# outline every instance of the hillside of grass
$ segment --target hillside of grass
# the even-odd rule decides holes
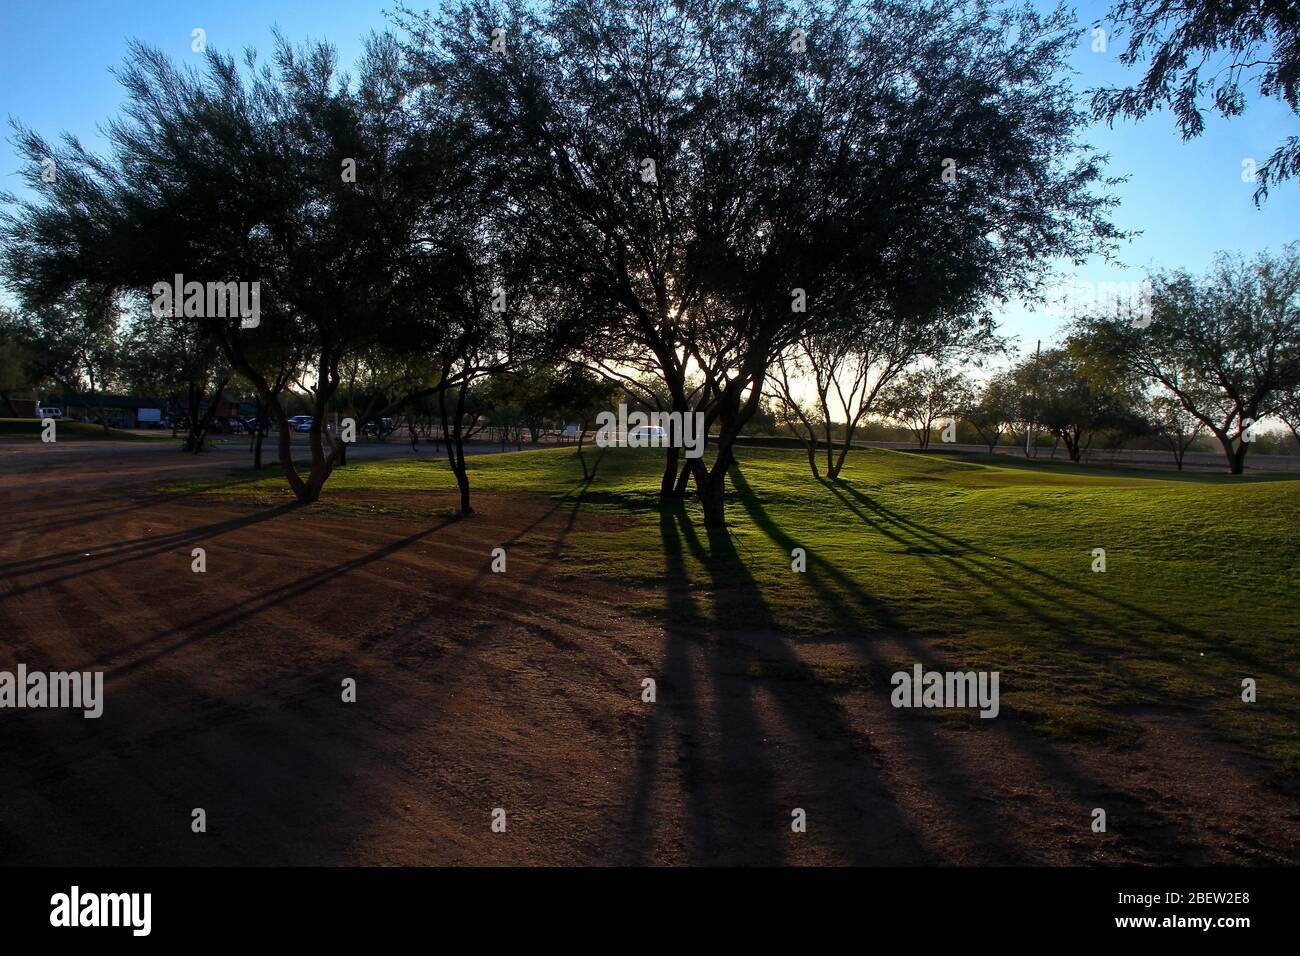
[[[146,441],[170,440],[172,436],[168,432],[146,435],[114,428],[104,429],[102,425],[76,421],[69,419],[58,419],[55,434],[57,441],[113,440]],[[28,418],[0,418],[0,439],[40,440],[42,431],[41,419]]]
[[[605,454],[594,482],[584,484],[572,449],[472,457],[469,466],[474,491],[549,495],[561,509],[622,515],[625,520],[570,534],[558,559],[563,570],[633,585],[644,597],[637,611],[675,626],[781,630],[792,642],[836,635],[866,641],[882,633],[924,636],[937,659],[921,663],[1001,671],[1003,714],[1024,720],[1044,735],[1122,745],[1137,731],[1132,716],[1147,707],[1183,709],[1213,734],[1228,736],[1267,756],[1286,774],[1300,774],[1300,481],[1118,470],[995,459],[926,456],[878,449],[852,452],[840,482],[815,481],[798,451],[745,448],[733,474],[727,506],[731,528],[707,533],[694,503],[662,505],[657,498],[660,452],[621,449]],[[356,464],[335,471],[319,508],[380,494],[420,509],[423,495],[436,491],[444,508],[454,484],[444,462],[391,460]],[[236,496],[263,504],[283,504],[290,496],[278,474],[241,471],[220,482],[173,483],[174,493]],[[838,687],[888,682],[888,671],[912,661],[889,661],[883,669],[860,665],[824,678]],[[1258,682],[1258,703],[1240,701],[1242,678]],[[807,551],[807,573],[791,571],[791,550]],[[1106,572],[1092,571],[1094,548],[1106,549]]]

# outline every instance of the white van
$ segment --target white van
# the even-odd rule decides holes
[[[41,418],[62,419],[62,412],[60,408],[51,406],[49,407],[39,407],[37,410],[38,414],[37,417]]]

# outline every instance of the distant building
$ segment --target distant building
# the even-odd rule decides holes
[[[185,404],[150,396],[94,395],[87,393],[66,393],[58,398],[50,397],[42,404],[59,406],[63,411],[64,417],[84,421],[98,421],[102,411],[110,427],[133,429],[162,427],[162,422],[183,421],[189,412]],[[227,421],[231,418],[248,419],[256,416],[256,405],[227,394],[222,394],[214,417],[218,422]],[[203,398],[198,404],[199,415],[205,414],[210,402]],[[216,431],[226,430],[219,426]]]
[[[38,418],[40,405],[37,399],[24,399],[8,397],[0,405],[0,416],[20,418]]]
[[[148,427],[168,418],[168,402],[156,398],[67,392],[60,396],[50,396],[41,404],[61,407],[65,418],[83,421],[97,421],[102,413],[111,427],[126,428]],[[153,418],[151,422],[142,420],[141,410],[152,410],[153,415],[146,414],[145,419]]]

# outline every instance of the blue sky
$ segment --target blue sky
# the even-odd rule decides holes
[[[338,47],[343,64],[353,61],[368,30],[384,28],[391,0],[266,0],[259,2],[159,0],[1,0],[3,28],[0,32],[0,117],[16,117],[50,138],[67,129],[93,149],[103,144],[96,127],[117,112],[123,96],[109,70],[120,63],[131,36],[159,47],[181,62],[198,59],[191,49],[191,30],[204,28],[208,44],[220,49],[271,48],[271,28],[276,25],[292,40],[327,39]],[[1122,268],[1096,261],[1073,273],[1078,282],[1138,282],[1148,266],[1174,266],[1204,270],[1216,250],[1231,249],[1250,254],[1300,238],[1300,185],[1278,187],[1262,210],[1252,204],[1253,185],[1241,181],[1243,159],[1263,162],[1284,135],[1300,133],[1300,123],[1284,106],[1252,98],[1245,115],[1229,122],[1211,118],[1205,136],[1184,144],[1166,112],[1140,122],[1094,127],[1088,138],[1096,148],[1111,155],[1110,171],[1130,179],[1116,190],[1122,202],[1115,219],[1122,228],[1143,233],[1121,250]],[[1105,53],[1094,53],[1088,28],[1107,5],[1091,1],[1076,7],[1080,21],[1079,45],[1073,61],[1076,89],[1121,82],[1130,74],[1115,61],[1120,45],[1111,42]],[[1002,328],[1031,350],[1038,337],[1049,343],[1062,321],[1059,310],[1028,310],[1014,304],[1001,314]],[[18,190],[17,161],[6,130],[0,150],[0,181],[5,189]]]

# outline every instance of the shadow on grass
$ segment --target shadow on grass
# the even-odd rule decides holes
[[[1065,751],[1003,718],[979,728],[996,734],[1000,745],[1015,751],[1057,783],[1068,798],[1083,808],[1105,803],[1144,822],[1132,831],[1135,855],[1151,854],[1153,858],[1195,860],[1200,850],[1181,836],[1172,821],[1147,798],[1119,791],[1092,777]],[[945,805],[948,821],[969,845],[979,847],[985,862],[1005,863],[1045,862],[1041,857],[1036,861],[1014,821],[992,797],[1002,784],[990,778],[986,767],[967,767],[968,788],[932,794],[930,798]],[[928,778],[945,779],[951,788],[954,776],[944,773],[960,760],[951,736],[937,733],[929,716],[893,710],[891,728],[906,738],[906,749]],[[955,547],[983,554],[962,540],[936,532],[880,508],[892,520],[873,521],[850,502],[832,482],[823,482],[855,513],[878,532],[901,543],[919,542],[936,554]],[[811,558],[806,582],[817,589],[820,601],[835,606],[840,596],[824,584],[827,578],[855,597],[858,606],[877,619],[883,618],[897,625],[897,617],[877,598],[865,594],[852,578],[822,561],[824,575],[813,575]],[[785,550],[796,543],[770,516],[737,465],[730,474],[740,502],[756,525]],[[848,641],[870,673],[885,675],[897,667],[868,635]],[[956,670],[934,647],[905,633],[889,635],[908,649],[913,660],[944,670]],[[990,585],[999,583],[967,567],[960,557],[943,557],[941,561]],[[1048,620],[1069,637],[1079,640],[1079,627],[1056,615]],[[1043,617],[1041,609],[1027,600],[1013,597],[1013,602],[1026,613]],[[836,616],[853,622],[851,611],[840,602]],[[870,501],[854,489],[845,489],[860,500]],[[1072,823],[1083,828],[1085,816]],[[807,674],[807,681],[816,682],[817,675]]]
[[[787,862],[792,808],[801,807],[817,822],[819,839],[856,864],[918,862],[927,854],[878,772],[870,741],[850,725],[835,696],[786,642],[728,530],[697,531],[682,504],[664,504],[659,523],[665,562],[665,644],[659,696],[643,739],[629,796],[629,862],[642,862],[652,850],[653,812],[662,810],[663,777],[675,771],[684,800],[690,861],[717,864],[778,864]],[[707,570],[711,594],[744,605],[759,632],[749,640],[707,635],[694,623],[706,619],[700,591],[689,577],[688,554]],[[768,741],[778,723],[793,741],[791,752],[773,753]],[[762,681],[754,674],[773,663],[794,680]]]
[[[1200,648],[1257,669],[1268,669],[1268,664],[1255,655],[1229,645],[1211,635],[1129,601],[1084,589],[1076,582],[1068,581],[1017,559],[993,554],[969,541],[899,514],[845,482],[821,481],[856,516],[879,533],[895,541],[939,570],[946,569],[996,592],[1031,619],[1049,625],[1081,648],[1090,648],[1101,664],[1113,651],[1097,644],[1091,635],[1105,632],[1120,640],[1128,636],[1122,621],[1087,609],[1078,598],[1061,611],[1061,596],[1083,591],[1087,597],[1136,618],[1192,640]],[[996,569],[994,561],[1014,567],[1018,573],[1014,576]],[[965,555],[974,555],[986,560],[978,563]]]
[[[1240,475],[1233,475],[1225,472],[1164,469],[1136,466],[1126,466],[1100,461],[1093,463],[1079,463],[1041,458],[1026,458],[1003,454],[934,451],[930,453],[953,461],[998,468],[1086,477],[1119,478],[1135,478],[1208,484],[1233,484],[1300,480],[1300,471],[1255,471]],[[1259,456],[1250,463],[1257,468],[1266,468],[1259,460],[1268,456]]]

